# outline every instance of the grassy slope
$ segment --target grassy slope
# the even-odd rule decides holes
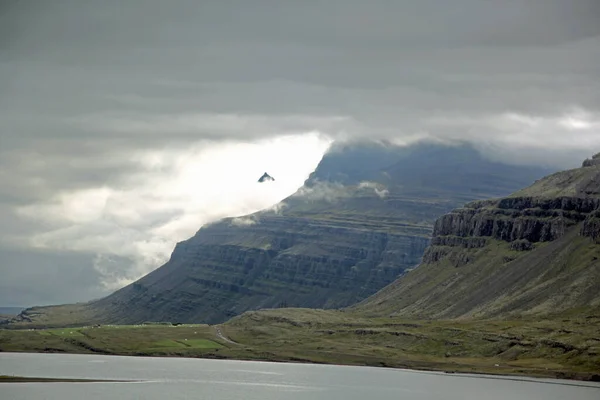
[[[253,311],[234,319],[225,325],[224,332],[234,340],[251,346],[266,358],[277,359],[293,359],[327,363],[338,363],[452,371],[563,377],[589,379],[600,370],[600,318],[563,318],[551,320],[474,320],[466,321],[452,320],[422,321],[397,318],[368,318],[347,312],[300,309]]]
[[[127,326],[120,326],[84,327],[35,330],[31,329],[23,330],[0,330],[0,351],[55,352],[101,354],[179,356],[201,356],[211,352],[216,352],[224,346],[216,338],[214,329],[206,325],[183,325],[177,326],[163,325]]]
[[[578,194],[581,188],[594,181],[594,180],[600,172],[600,165],[583,168],[579,168],[555,173],[537,181],[532,185],[514,193],[509,197],[541,197],[548,198],[566,196],[574,196]]]
[[[120,326],[35,330],[0,330],[0,351],[28,351],[160,356],[174,356],[347,364],[477,373],[508,374],[581,379],[600,379],[596,374],[600,369],[600,318],[558,317],[552,320],[455,320],[421,321],[398,318],[369,318],[349,312],[305,309],[279,309],[246,313],[219,327],[203,325],[168,326],[164,325],[136,326]],[[232,343],[219,336],[216,330],[237,343]]]
[[[510,250],[508,243],[491,240],[486,247],[479,249],[454,248],[450,250],[462,256],[467,255],[473,260],[467,264],[456,267],[452,264],[452,254],[435,263],[422,265],[356,307],[359,311],[376,315],[399,314],[406,317],[421,318],[491,317],[532,314],[541,315],[572,310],[589,315],[600,315],[600,247],[588,239],[578,235],[579,227],[575,227],[561,239],[548,243],[538,243],[534,251],[520,252]]]

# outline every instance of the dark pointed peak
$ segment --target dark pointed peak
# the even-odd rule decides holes
[[[587,159],[583,162],[582,167],[588,167],[598,165],[600,165],[600,153],[595,153],[597,154],[593,155],[591,159]]]
[[[266,172],[259,178],[258,182],[261,183],[270,181],[274,181],[275,179]]]

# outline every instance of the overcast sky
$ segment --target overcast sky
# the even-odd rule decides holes
[[[0,277],[0,306],[64,303],[98,297],[159,266],[169,255],[175,243],[192,235],[202,224],[226,216],[240,215],[272,205],[297,189],[334,139],[385,138],[402,143],[424,138],[471,141],[491,157],[511,162],[571,167],[600,148],[600,2],[596,0],[526,0],[312,1],[0,0]],[[277,179],[272,185],[255,185],[255,181],[265,170]]]

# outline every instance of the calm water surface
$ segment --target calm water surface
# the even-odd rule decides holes
[[[566,381],[544,380],[518,380],[374,368],[216,360],[78,355],[0,353],[0,375],[32,376],[36,377],[141,380],[133,383],[14,383],[0,384],[0,400],[38,399],[59,400],[72,399],[182,399],[239,400],[302,399],[385,400],[389,399],[444,400],[482,399],[489,400],[523,399],[534,400],[600,400],[600,385]]]

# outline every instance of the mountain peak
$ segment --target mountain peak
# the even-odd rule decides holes
[[[587,159],[583,161],[582,167],[588,167],[598,165],[600,165],[600,153],[595,153],[597,154],[593,155],[591,159]]]
[[[532,185],[513,194],[509,197],[531,197],[554,198],[567,196],[568,197],[600,197],[600,153],[583,162],[582,167],[574,169],[558,172],[545,177],[537,181]]]
[[[258,182],[261,183],[272,181],[276,180],[270,175],[266,172],[259,178]]]

